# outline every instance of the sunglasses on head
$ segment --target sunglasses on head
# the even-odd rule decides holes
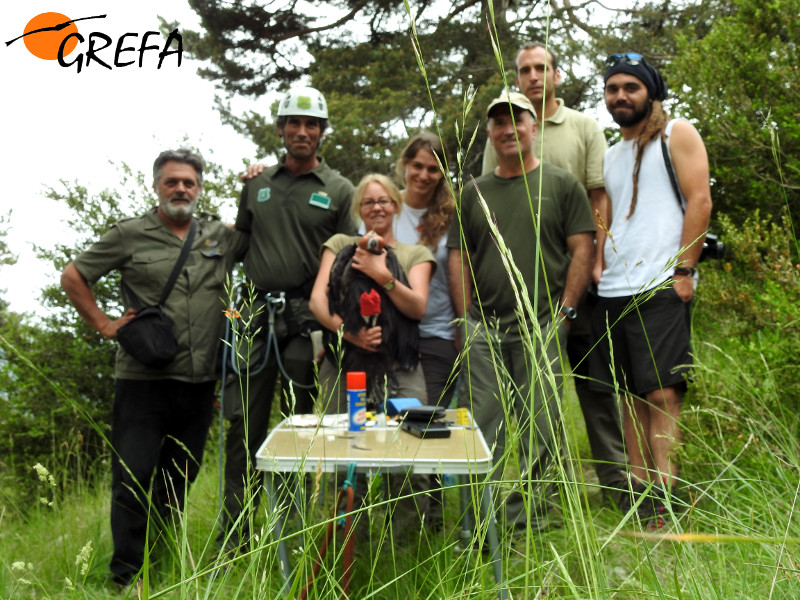
[[[637,65],[644,62],[644,56],[638,53],[617,53],[609,56],[606,60],[606,66],[609,67],[616,65],[620,62],[624,62],[633,66]]]

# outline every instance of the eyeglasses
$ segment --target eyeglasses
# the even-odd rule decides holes
[[[394,201],[390,198],[386,197],[381,197],[377,199],[366,199],[361,202],[361,208],[373,208],[377,204],[381,207],[385,208]]]
[[[609,56],[606,60],[606,66],[609,67],[616,65],[620,62],[624,62],[633,66],[639,65],[641,63],[645,62],[643,55],[636,53],[617,53]]]

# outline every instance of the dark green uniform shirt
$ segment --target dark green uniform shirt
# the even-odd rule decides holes
[[[266,169],[257,177],[246,182],[241,197],[236,223],[237,229],[251,234],[250,246],[244,264],[245,273],[259,289],[267,291],[290,291],[307,286],[304,298],[308,296],[319,269],[319,250],[327,239],[337,233],[356,234],[356,227],[349,212],[354,189],[348,180],[335,172],[323,161],[318,167],[309,172],[295,177],[281,164]]]
[[[226,277],[235,261],[241,258],[247,243],[247,236],[221,223],[217,217],[204,214],[197,216],[197,232],[185,264],[166,302],[165,312],[173,321],[178,342],[178,353],[174,362],[163,369],[150,369],[132,358],[120,346],[117,351],[116,377],[121,379],[147,380],[168,378],[195,383],[216,380],[218,349],[224,326],[225,290]],[[183,241],[167,228],[154,209],[141,216],[121,221],[113,226],[103,237],[75,259],[74,264],[83,277],[91,284],[113,270],[119,270],[126,284],[136,295],[141,306],[156,304],[182,249]],[[125,310],[134,305],[123,287],[122,299]]]
[[[571,235],[595,231],[594,225],[585,190],[573,174],[543,161],[540,166],[526,174],[531,199],[529,203],[523,177],[501,178],[492,173],[482,176],[466,187],[463,193],[459,217],[453,219],[447,243],[448,247],[458,249],[462,243],[461,230],[463,226],[463,248],[469,252],[474,273],[473,298],[469,316],[481,320],[481,305],[486,316],[496,315],[503,329],[517,322],[517,301],[496,241],[483,210],[478,201],[477,187],[485,201],[502,238],[523,278],[531,305],[536,306],[537,320],[543,325],[552,318],[546,285],[554,304],[562,295],[570,260],[566,240]],[[538,209],[540,173],[541,177],[541,255],[545,265],[539,264],[538,290],[536,286],[537,237],[535,213]]]

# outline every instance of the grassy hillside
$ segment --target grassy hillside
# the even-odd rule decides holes
[[[714,397],[712,407],[696,396],[685,411],[682,504],[672,506],[676,516],[665,534],[643,534],[633,515],[622,516],[597,490],[589,463],[580,462],[586,447],[581,420],[572,401],[567,406],[567,428],[580,482],[563,482],[560,516],[543,531],[520,537],[503,537],[501,546],[505,577],[514,598],[689,598],[704,599],[755,598],[794,599],[800,594],[798,571],[800,526],[793,514],[800,480],[795,416],[776,412],[770,406],[781,399],[763,394],[769,382],[758,380],[758,394],[740,365],[714,345],[700,344],[700,388],[706,377],[725,378],[741,392],[734,397]],[[100,475],[95,482],[77,482],[64,492],[52,489],[43,473],[40,504],[22,511],[5,510],[0,521],[0,598],[72,599],[121,598],[127,595],[106,581],[111,542],[108,527],[108,479]],[[142,598],[276,598],[281,582],[275,545],[265,530],[273,518],[263,503],[255,522],[262,527],[249,552],[230,558],[220,553],[214,541],[217,504],[217,463],[212,451],[191,493],[184,523],[176,523],[154,546]],[[447,526],[441,534],[414,535],[402,543],[391,543],[392,533],[386,526],[380,497],[369,514],[369,539],[358,538],[351,598],[494,598],[497,592],[486,555],[477,550],[463,551],[458,529],[459,495],[456,487],[447,489]],[[292,566],[297,568],[295,586],[305,582],[319,547],[328,509],[316,506],[305,520],[291,519],[287,528]],[[339,536],[326,561],[312,598],[339,598],[342,540]]]

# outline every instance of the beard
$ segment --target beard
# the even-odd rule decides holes
[[[617,111],[623,106],[611,107],[607,107],[614,121],[622,127],[628,127],[636,125],[646,118],[647,118],[650,112],[650,105],[646,104],[642,107],[638,108],[627,103],[623,108],[634,109],[630,112]]]
[[[285,148],[288,155],[297,160],[302,161],[311,159],[315,157],[320,144],[318,142],[316,146],[312,148],[310,147],[301,149],[296,145],[285,145]]]
[[[160,200],[160,206],[164,213],[171,219],[178,221],[185,221],[191,218],[197,203],[198,198],[191,199],[187,197],[174,196],[169,198],[161,197]],[[186,199],[189,203],[186,205],[176,205],[172,204],[172,201],[177,199]]]

